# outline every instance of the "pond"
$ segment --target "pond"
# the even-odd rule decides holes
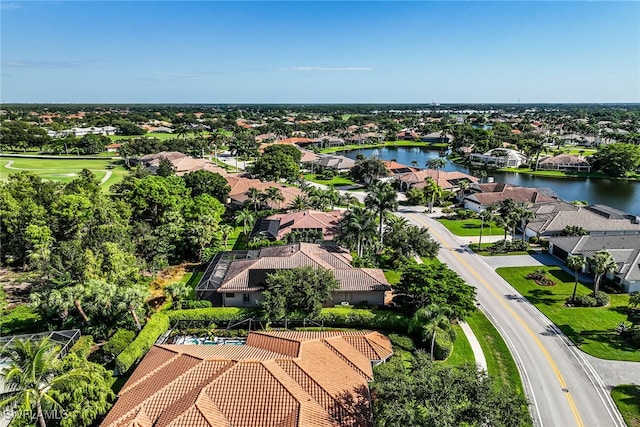
[[[555,192],[558,196],[567,201],[578,200],[585,200],[592,204],[604,204],[640,216],[640,182],[608,179],[574,178],[562,178],[546,177],[522,174],[488,171],[488,176],[493,177],[496,181],[521,186],[548,188]],[[365,149],[335,152],[336,155],[342,155],[354,159],[359,154],[378,157],[383,160],[394,160],[405,165],[424,168],[428,159],[441,156],[439,151],[422,147],[381,147]],[[447,161],[444,171],[458,171],[470,174],[475,174],[466,166]]]

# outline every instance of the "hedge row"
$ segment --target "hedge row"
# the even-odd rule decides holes
[[[159,337],[169,329],[170,324],[169,317],[165,314],[160,312],[152,315],[142,330],[130,345],[116,357],[115,364],[115,371],[116,375],[122,375],[129,371],[133,365],[140,361],[153,346]]]
[[[84,335],[79,338],[70,349],[70,353],[74,353],[81,357],[86,359],[89,355],[94,344],[93,337],[90,335]]]
[[[256,316],[257,312],[255,309],[228,307],[211,307],[207,308],[189,309],[172,311],[166,312],[171,323],[182,320],[211,321],[224,321],[241,320]]]
[[[409,318],[403,314],[391,311],[383,310],[360,309],[352,308],[323,308],[318,320],[322,320],[330,326],[357,328],[379,329],[406,332],[408,324]]]

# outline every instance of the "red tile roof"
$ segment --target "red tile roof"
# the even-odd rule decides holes
[[[222,345],[214,346],[154,346],[141,363],[119,394],[118,400],[101,425],[105,427],[120,427],[129,426],[152,427],[177,426],[182,427],[261,426],[320,427],[332,426],[363,427],[372,425],[369,403],[368,381],[372,379],[371,361],[384,360],[392,354],[391,345],[386,337],[376,332],[308,332],[275,331],[250,333],[247,344],[233,350],[240,357],[227,359],[229,346]],[[271,357],[257,359],[241,356],[245,352],[252,354],[271,354]]]
[[[266,218],[268,220],[280,220],[280,229],[278,230],[277,239],[282,241],[283,237],[294,229],[323,229],[323,240],[332,240],[337,230],[337,225],[343,215],[343,211],[336,211],[324,212],[312,210],[306,210],[304,211],[273,215]]]

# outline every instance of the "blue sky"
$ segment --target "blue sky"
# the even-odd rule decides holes
[[[2,102],[182,103],[327,103],[576,102],[640,102],[640,2],[526,2],[516,1],[314,2],[102,1],[12,2],[3,0],[0,4],[1,67],[0,98]]]

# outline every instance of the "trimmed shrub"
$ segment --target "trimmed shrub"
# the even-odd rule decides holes
[[[501,240],[496,242],[487,248],[488,251],[494,254],[508,253],[509,252],[526,251],[528,248],[528,243],[521,240],[513,240],[509,241]]]
[[[409,318],[400,313],[384,310],[359,309],[341,308],[323,308],[317,320],[323,320],[325,324],[338,327],[380,329],[398,331],[404,333],[407,329]]]
[[[211,302],[207,300],[186,300],[182,302],[182,308],[185,309],[190,309],[209,308],[212,306]]]
[[[89,355],[94,344],[93,337],[90,335],[86,335],[80,337],[76,342],[70,349],[70,353],[76,354],[80,357],[86,359]]]
[[[141,360],[144,356],[152,347],[159,337],[169,329],[169,317],[163,313],[156,313],[151,317],[135,339],[129,346],[116,357],[115,366],[115,375],[122,375],[128,372],[132,366]]]
[[[535,281],[537,285],[544,286],[554,286],[557,284],[552,280],[547,277],[548,270],[544,269],[538,269],[531,273],[526,276],[527,278]]]
[[[633,346],[637,348],[640,348],[640,326],[636,325],[629,329],[628,333],[627,331],[628,340],[631,344]]]
[[[574,302],[575,306],[580,307],[596,307],[597,305],[596,299],[590,295],[577,295]]]
[[[403,350],[410,351],[415,351],[415,346],[413,341],[410,337],[394,334],[389,334],[388,337],[394,347],[397,347]]]
[[[531,238],[530,236],[529,242],[532,244],[536,244],[538,243],[540,239],[536,236],[532,236]]]
[[[437,330],[434,345],[434,360],[443,360],[447,359],[452,352],[453,348],[453,343],[450,336],[447,332],[441,330]]]
[[[259,312],[254,309],[230,307],[212,307],[210,308],[203,308],[171,311],[167,313],[169,321],[172,323],[182,320],[203,320],[217,322],[221,321],[240,320],[255,316]]]
[[[132,343],[135,337],[135,332],[129,330],[123,329],[118,329],[116,332],[102,348],[106,356],[107,360],[112,360],[118,356],[122,352]]]
[[[596,306],[600,307],[608,305],[610,301],[610,299],[607,293],[600,291],[598,291],[595,296]]]

